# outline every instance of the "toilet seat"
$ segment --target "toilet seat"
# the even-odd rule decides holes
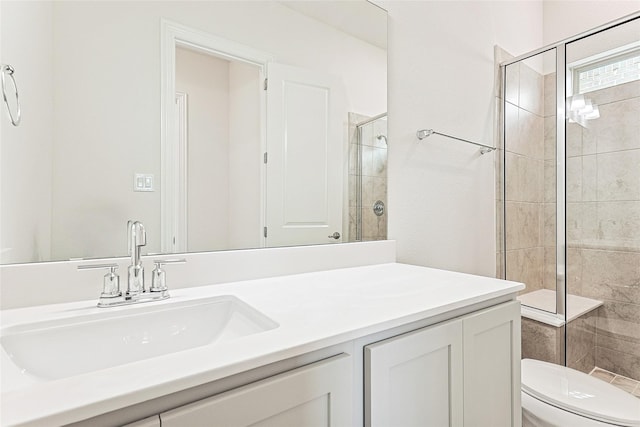
[[[543,402],[569,412],[592,419],[615,425],[629,427],[640,427],[640,400],[612,385],[583,373],[566,367],[531,359],[523,359],[522,364],[522,391],[527,394]]]

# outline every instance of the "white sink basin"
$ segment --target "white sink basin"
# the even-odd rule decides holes
[[[0,343],[6,354],[22,373],[44,380],[52,380],[94,371],[220,342],[276,328],[278,324],[234,296],[222,296],[190,301],[159,303],[127,307],[123,309],[104,309],[104,313],[82,314],[70,318],[39,322],[3,328]]]

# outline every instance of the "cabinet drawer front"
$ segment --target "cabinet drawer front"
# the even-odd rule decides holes
[[[295,426],[315,427],[328,426],[350,426],[352,417],[351,407],[352,401],[352,361],[350,355],[342,354],[254,383],[160,414],[163,427],[231,426],[276,426],[280,427]]]
[[[365,425],[373,427],[404,426],[462,426],[462,392],[463,388],[462,355],[462,321],[456,320],[447,323],[422,329],[385,340],[365,347]]]

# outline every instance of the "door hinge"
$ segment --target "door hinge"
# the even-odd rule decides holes
[[[263,233],[265,238],[267,238],[267,233],[268,235],[267,231],[267,227],[265,226],[263,229]]]
[[[263,160],[264,164],[267,164],[268,160],[268,155],[266,151],[263,156]]]
[[[264,80],[264,87],[263,87],[265,91],[268,89],[268,80],[266,77]]]

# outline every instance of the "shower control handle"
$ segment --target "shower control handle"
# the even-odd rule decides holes
[[[332,233],[334,234],[328,236],[328,238],[332,238],[337,240],[340,239],[341,235],[340,233],[336,231],[336,232]]]

